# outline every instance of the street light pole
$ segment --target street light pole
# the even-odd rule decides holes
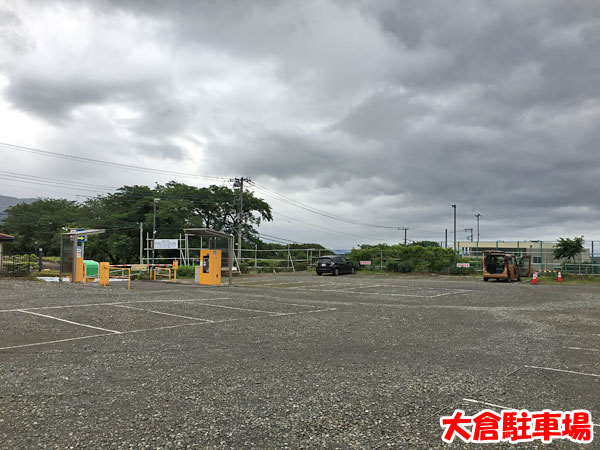
[[[454,216],[454,241],[453,245],[454,257],[454,267],[456,267],[456,222],[456,204],[452,204]]]
[[[474,215],[477,219],[477,249],[476,249],[478,258],[479,260],[479,241],[480,239],[479,224],[481,214],[479,213],[478,213]]]
[[[154,265],[155,261],[155,245],[156,225],[156,210],[157,204],[160,199],[158,198],[154,198],[153,203],[153,222],[152,253],[152,265]]]

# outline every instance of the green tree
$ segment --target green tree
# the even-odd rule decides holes
[[[60,247],[60,233],[63,227],[97,228],[106,230],[105,234],[90,238],[86,244],[86,258],[108,260],[112,263],[125,263],[137,260],[139,253],[139,234],[140,222],[146,231],[152,230],[154,211],[154,199],[159,198],[156,211],[157,237],[166,238],[177,238],[184,228],[205,227],[234,234],[237,234],[239,192],[223,186],[212,186],[200,188],[172,181],[164,185],[157,185],[153,188],[146,186],[122,186],[115,193],[90,199],[83,204],[65,200],[43,199],[30,204],[20,204],[8,209],[2,231],[15,236],[16,241],[12,248],[17,251],[33,251],[38,247],[43,247],[47,254],[58,255]],[[260,244],[256,228],[263,220],[272,221],[271,207],[264,200],[254,197],[253,192],[244,192],[244,216],[243,241]]]
[[[58,256],[60,252],[60,233],[64,231],[63,227],[73,227],[78,226],[82,215],[82,209],[76,202],[60,199],[40,199],[30,203],[21,203],[6,209],[7,216],[2,226],[2,231],[15,236],[15,242],[11,247],[13,252],[36,252],[39,247],[43,248],[46,255]]]
[[[582,236],[580,237],[576,237],[572,239],[566,238],[559,238],[557,244],[554,249],[553,254],[554,258],[559,259],[572,259],[573,263],[575,263],[575,257],[579,254],[584,251],[584,237]]]
[[[409,244],[411,245],[418,245],[424,247],[441,247],[441,246],[438,242],[432,241],[420,241]]]

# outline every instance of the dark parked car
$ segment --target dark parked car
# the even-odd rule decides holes
[[[320,258],[317,263],[316,268],[317,275],[321,275],[324,273],[330,273],[335,276],[346,273],[351,274],[355,273],[355,268],[353,262],[344,257],[332,255],[328,256],[324,256]]]

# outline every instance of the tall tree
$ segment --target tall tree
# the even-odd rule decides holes
[[[63,228],[78,226],[82,216],[82,209],[76,202],[60,199],[40,199],[30,203],[21,203],[6,209],[7,216],[2,226],[3,231],[16,237],[11,250],[18,252],[36,252],[39,247],[44,249],[45,254],[57,256],[60,252],[60,233],[64,231]]]
[[[572,262],[575,263],[575,257],[584,251],[584,237],[582,236],[580,237],[576,237],[572,239],[566,238],[559,238],[558,242],[553,251],[554,258],[559,259],[572,259]]]
[[[115,264],[136,261],[139,254],[139,227],[142,222],[144,230],[152,230],[154,215],[154,198],[160,199],[156,207],[157,237],[168,238],[178,237],[185,227],[205,227],[234,234],[237,233],[239,193],[229,188],[216,185],[200,188],[173,181],[163,185],[157,185],[153,188],[138,185],[121,187],[115,193],[91,199],[82,204],[63,200],[39,200],[31,204],[18,205],[9,209],[3,230],[17,238],[15,248],[21,251],[31,251],[40,246],[51,249],[50,254],[58,254],[60,246],[59,234],[63,227],[105,228],[106,233],[92,238],[86,244],[86,256],[93,259],[108,260]],[[256,242],[258,234],[255,227],[265,220],[272,221],[271,208],[264,200],[257,198],[250,192],[244,192],[244,219],[243,240]]]

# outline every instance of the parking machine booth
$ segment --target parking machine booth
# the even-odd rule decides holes
[[[196,269],[196,282],[205,285],[221,285],[221,272],[222,250],[212,249],[201,249],[200,254],[201,264]],[[226,238],[228,243],[227,254],[228,268],[228,285],[232,284],[233,248],[233,235],[206,228],[189,228],[184,230],[184,233],[191,236],[195,236],[208,239],[215,238]]]

